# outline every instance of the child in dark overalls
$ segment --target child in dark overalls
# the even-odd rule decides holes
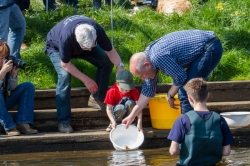
[[[168,136],[168,139],[172,140],[171,145],[169,151],[171,155],[180,155],[180,161],[175,165],[180,166],[187,166],[200,165],[213,166],[222,159],[222,156],[226,156],[230,155],[231,149],[230,144],[233,143],[233,137],[231,132],[225,119],[215,112],[208,110],[206,103],[208,96],[207,83],[201,78],[194,78],[189,81],[184,87],[187,93],[189,101],[194,110],[192,110],[179,117],[175,122]]]

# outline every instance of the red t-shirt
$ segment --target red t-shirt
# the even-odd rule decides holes
[[[118,104],[119,104],[119,103],[123,97],[126,97],[131,99],[135,101],[138,101],[139,97],[139,91],[135,88],[131,90],[127,93],[126,94],[122,94],[119,90],[116,84],[114,84],[107,92],[106,97],[104,101],[105,104],[108,104],[114,106]]]

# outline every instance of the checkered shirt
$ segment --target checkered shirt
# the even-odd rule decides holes
[[[187,78],[187,75],[185,69],[189,67],[194,60],[195,60],[203,53],[206,42],[214,37],[215,37],[214,32],[210,31],[196,30],[185,30],[183,31],[177,31],[166,35],[159,39],[155,41],[146,48],[145,52],[154,69],[162,71],[165,75],[171,76],[173,80],[173,84],[176,86],[180,86],[184,85]],[[144,84],[142,87],[141,95],[142,94],[148,97],[152,97],[155,95],[157,82],[158,78],[158,71],[154,79],[145,79]]]

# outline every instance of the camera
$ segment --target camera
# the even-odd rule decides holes
[[[13,56],[9,56],[7,57],[6,58],[5,63],[9,61],[10,60],[12,60],[13,66],[15,66],[19,68],[24,69],[25,67],[26,62],[22,61],[19,59]]]

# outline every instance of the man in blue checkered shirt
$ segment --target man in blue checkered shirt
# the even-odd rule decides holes
[[[166,75],[172,77],[173,83],[167,94],[167,99],[170,106],[175,108],[174,97],[178,92],[178,97],[181,103],[181,109],[183,114],[193,109],[192,108],[188,100],[186,92],[183,87],[190,79],[200,77],[206,80],[215,67],[217,66],[222,56],[223,50],[221,42],[212,31],[194,30],[184,30],[182,31],[177,31],[166,35],[149,45],[144,52],[135,53],[130,60],[130,71],[135,75],[141,77],[145,81],[142,87],[141,94],[137,104],[130,115],[124,119],[122,123],[129,125],[148,103],[151,97],[155,96],[158,76],[158,71],[161,70]]]

